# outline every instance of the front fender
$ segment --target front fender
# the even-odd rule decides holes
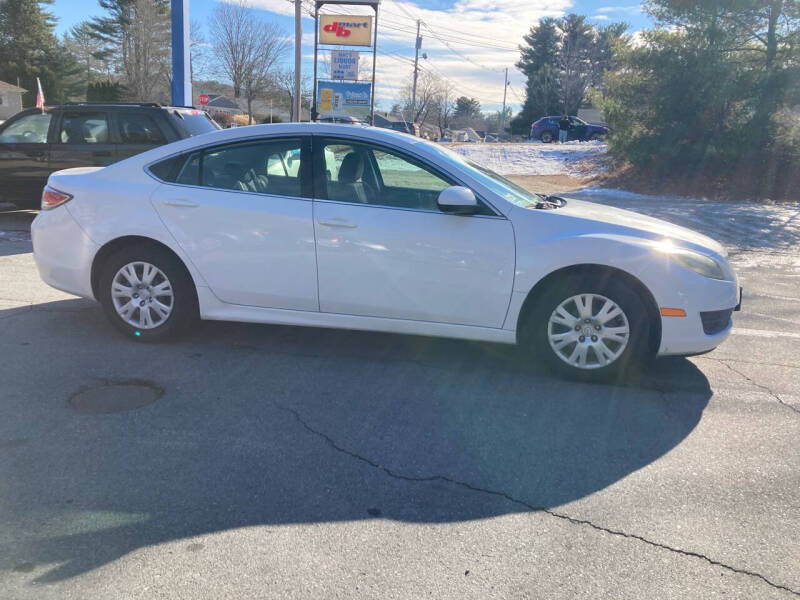
[[[647,240],[629,236],[614,234],[589,233],[577,235],[553,236],[542,239],[518,252],[514,288],[504,329],[516,330],[519,317],[525,301],[532,290],[545,278],[555,272],[569,267],[584,266],[593,266],[618,269],[640,281],[651,293],[658,304],[659,298],[657,282],[651,280],[648,274],[658,273],[661,269],[652,269],[653,263],[668,260],[653,251],[652,245]]]

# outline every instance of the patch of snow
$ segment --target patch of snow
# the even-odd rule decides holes
[[[761,259],[775,264],[797,264],[796,257],[800,255],[800,202],[777,203],[746,201],[725,201],[669,196],[646,195],[620,190],[595,187],[589,187],[562,195],[613,206],[652,216],[701,232],[732,248],[743,250],[768,250]]]
[[[601,141],[583,142],[572,141],[564,144],[544,144],[540,142],[526,143],[472,143],[442,144],[454,151],[485,167],[504,175],[565,175],[582,177],[594,175],[603,170],[599,160],[606,155],[607,145]]]

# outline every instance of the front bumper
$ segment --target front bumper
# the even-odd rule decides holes
[[[661,273],[662,278],[651,287],[659,309],[668,307],[684,309],[686,317],[661,316],[661,338],[658,350],[658,356],[699,354],[710,351],[726,340],[732,329],[732,313],[741,306],[740,289],[737,281],[722,281],[687,273],[678,282],[674,277],[668,278],[665,273]]]
[[[84,297],[93,298],[91,282],[91,267],[94,256],[99,248],[83,231],[69,212],[67,204],[54,209],[40,212],[31,225],[34,258],[41,278],[47,284],[62,291]]]

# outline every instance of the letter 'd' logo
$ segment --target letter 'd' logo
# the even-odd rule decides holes
[[[343,25],[337,22],[332,23],[324,26],[323,28],[325,32],[330,33],[334,33],[338,37],[348,37],[351,33],[350,29],[345,28]]]

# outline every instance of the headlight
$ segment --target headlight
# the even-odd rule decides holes
[[[694,272],[706,277],[718,280],[732,280],[733,276],[732,272],[713,258],[695,251],[676,246],[669,240],[665,240],[657,244],[657,250],[666,255],[673,261],[682,266]]]

